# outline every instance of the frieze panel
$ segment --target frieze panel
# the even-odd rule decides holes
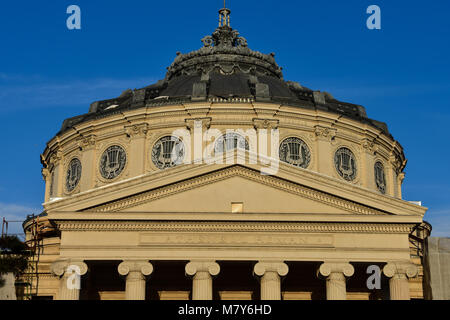
[[[238,233],[234,234],[215,234],[171,233],[145,233],[140,235],[139,240],[139,245],[155,245],[160,246],[165,245],[194,246],[192,245],[230,246],[256,246],[254,247],[269,246],[306,247],[333,247],[333,236],[297,235],[274,235]]]

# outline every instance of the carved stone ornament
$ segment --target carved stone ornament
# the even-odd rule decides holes
[[[348,181],[352,181],[356,179],[357,173],[357,166],[356,159],[353,153],[350,149],[343,147],[336,151],[334,159],[335,167],[337,171],[341,177]]]
[[[316,126],[314,132],[315,136],[319,139],[324,140],[331,140],[334,136],[335,138],[336,131],[337,130],[325,127],[320,126]]]
[[[67,169],[66,180],[66,188],[68,192],[70,192],[74,190],[78,184],[81,178],[82,169],[82,165],[79,159],[75,158],[70,161],[70,162]]]
[[[84,275],[88,272],[88,268],[87,264],[82,261],[75,260],[71,260],[67,259],[68,260],[58,260],[52,263],[51,268],[51,272],[55,275],[60,277],[66,275],[67,272],[76,270],[79,274],[80,276]]]
[[[177,137],[170,136],[166,136],[158,140],[153,147],[152,152],[152,161],[155,166],[160,169],[165,169],[173,167],[182,164],[185,156],[185,147],[183,142]]]
[[[95,147],[96,143],[96,136],[94,135],[90,135],[85,137],[81,137],[76,141],[78,142],[78,146],[82,149],[90,149]]]
[[[125,276],[131,273],[132,272],[138,272],[145,276],[150,276],[153,272],[153,265],[147,261],[135,260],[126,260],[119,264],[118,269],[119,274],[123,276]]]
[[[273,129],[277,129],[279,125],[279,120],[271,119],[253,119],[253,124],[255,128],[255,129],[259,130],[260,129],[266,129],[268,130]]]
[[[202,127],[202,130],[206,130],[210,128],[211,124],[212,118],[208,117],[209,118],[203,118],[189,119],[185,119],[186,127],[191,131],[197,127],[198,128]]]
[[[408,262],[390,262],[384,267],[383,272],[387,277],[391,278],[395,276],[412,278],[418,275],[418,268],[415,264]]]
[[[374,169],[375,179],[376,185],[379,191],[383,194],[387,193],[386,192],[386,183],[385,172],[383,164],[379,161],[378,160],[375,164]]]
[[[259,261],[254,267],[254,273],[259,276],[263,276],[266,272],[275,272],[280,276],[285,276],[289,273],[289,268],[285,263],[281,262],[267,262]]]
[[[140,124],[135,124],[130,126],[126,126],[125,129],[126,134],[130,137],[145,137],[148,131],[148,124],[146,123],[142,123]]]
[[[351,264],[344,262],[325,262],[319,267],[318,274],[322,276],[327,277],[331,275],[333,273],[341,273],[345,276],[347,277],[351,277],[354,273],[354,268]]]
[[[100,164],[100,172],[103,178],[106,179],[111,180],[119,176],[122,172],[126,164],[127,159],[125,150],[121,147],[116,145],[110,147],[105,151],[101,157]]]
[[[210,275],[215,276],[219,274],[220,272],[220,266],[214,261],[191,261],[186,265],[185,270],[186,274],[190,276],[194,276],[196,273],[201,272],[208,272]]]
[[[370,153],[374,151],[375,147],[375,144],[373,140],[367,139],[363,139],[361,143],[361,145],[363,148],[365,150]]]
[[[295,137],[291,137],[286,139],[281,142],[279,152],[280,160],[295,166],[303,168],[307,168],[310,164],[311,156],[310,150],[304,141],[300,139]]]

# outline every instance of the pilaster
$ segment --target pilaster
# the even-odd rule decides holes
[[[130,140],[129,150],[132,157],[129,157],[130,165],[130,176],[132,177],[144,174],[145,170],[145,163],[147,151],[146,141],[146,137],[148,130],[148,123],[141,123],[129,126],[125,126],[125,131]]]
[[[82,163],[82,172],[80,184],[82,192],[84,191],[92,189],[94,185],[95,169],[97,168],[95,158],[96,160],[96,143],[97,139],[95,135],[91,135],[83,137],[78,139],[78,144],[79,148],[83,150],[83,158],[81,159]]]
[[[321,173],[330,176],[332,176],[334,168],[334,164],[333,162],[334,156],[332,153],[332,147],[331,143],[332,139],[336,136],[336,130],[329,127],[321,126],[317,125],[314,129],[314,133],[316,138],[316,153],[317,157],[316,166],[316,170]]]

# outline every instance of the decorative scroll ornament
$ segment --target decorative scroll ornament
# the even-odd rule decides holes
[[[80,137],[78,140],[78,146],[82,149],[87,149],[94,148],[96,144],[96,136],[94,135],[90,135],[86,137]]]
[[[121,262],[118,267],[118,271],[120,275],[126,276],[134,272],[138,272],[145,276],[148,276],[152,274],[154,269],[153,270],[153,265],[147,261],[131,260],[128,260]]]
[[[212,47],[214,43],[214,40],[212,36],[206,36],[201,40],[203,43],[205,48],[206,47]]]
[[[384,267],[383,272],[388,278],[391,278],[397,275],[400,278],[413,278],[417,276],[418,272],[418,267],[414,264],[408,261],[404,261],[406,262],[390,262]]]
[[[126,164],[126,154],[125,150],[121,147],[116,145],[117,146],[112,146],[107,149],[103,154],[101,158],[100,165],[100,172],[103,178],[110,180],[115,178],[120,175],[124,168]]]
[[[341,177],[348,181],[352,181],[356,178],[357,172],[356,159],[353,153],[350,149],[343,147],[336,152],[334,161],[335,163],[335,167],[337,171]]]
[[[239,34],[239,32],[231,27],[230,20],[231,10],[224,8],[219,11],[219,27],[214,31],[212,35],[208,35],[201,39],[203,47],[198,50],[183,54],[179,53],[168,70],[165,81],[181,75],[196,75],[200,73],[206,74],[218,68],[226,74],[233,74],[237,69],[244,73],[256,73],[262,75],[274,76],[282,80],[283,78],[282,69],[277,65],[273,54],[264,54],[260,52],[249,49],[247,40]],[[228,67],[228,71],[224,70]]]
[[[319,267],[318,274],[322,276],[327,277],[334,273],[341,273],[346,277],[351,277],[354,273],[354,268],[350,263],[344,262],[325,262]]]
[[[376,185],[379,191],[383,194],[387,193],[386,192],[386,181],[384,168],[383,164],[379,161],[375,163],[374,169],[375,179]]]
[[[286,139],[281,143],[279,153],[281,161],[288,163],[295,166],[303,168],[307,168],[310,163],[311,155],[310,151],[308,147],[304,141],[298,138],[293,137]]]
[[[287,275],[289,271],[289,267],[283,262],[271,262],[259,261],[254,267],[254,273],[259,276],[263,276],[266,272],[275,272],[280,276],[285,276]]]
[[[130,126],[126,126],[125,128],[125,132],[129,137],[133,137],[144,136],[147,134],[148,130],[148,124],[146,123],[142,123],[140,124],[135,124]]]
[[[74,190],[78,184],[80,180],[81,177],[82,167],[80,160],[76,158],[75,158],[70,161],[67,171],[66,180],[66,188],[68,192],[70,192]]]
[[[179,165],[183,162],[185,155],[185,147],[183,142],[179,138],[170,136],[166,136],[157,141],[153,148],[152,153],[152,160],[155,166],[160,169],[164,169],[173,167]]]
[[[220,266],[214,261],[191,261],[186,265],[185,270],[186,274],[190,276],[193,276],[200,272],[207,272],[211,275],[213,276],[217,276],[220,272]]]

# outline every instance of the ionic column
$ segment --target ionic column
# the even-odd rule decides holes
[[[212,280],[212,276],[218,275],[220,271],[220,266],[214,261],[191,261],[186,265],[185,270],[186,274],[190,276],[194,276],[193,280],[192,299],[195,300],[212,300],[213,296]]]
[[[137,260],[127,260],[119,264],[118,269],[119,274],[126,277],[126,300],[145,300],[146,282],[146,276],[148,276],[153,272],[153,268],[152,264],[147,261]]]
[[[410,291],[408,278],[412,278],[416,276],[418,272],[417,266],[412,263],[408,262],[390,262],[384,267],[383,272],[387,277],[391,278],[389,282],[390,292],[390,296],[391,300],[410,300]]]
[[[347,300],[346,289],[346,277],[351,277],[354,273],[354,267],[350,264],[345,262],[341,263],[323,263],[318,270],[318,274],[326,278],[326,290],[327,300]]]
[[[282,262],[258,262],[254,268],[254,273],[261,277],[260,284],[261,300],[281,300],[281,283],[280,276],[286,276],[289,270],[288,266]]]
[[[57,300],[79,300],[80,296],[81,282],[81,277],[87,273],[88,269],[87,265],[81,260],[76,261],[72,260],[58,260],[53,263],[51,269],[52,273],[60,277],[59,294],[58,292]]]

